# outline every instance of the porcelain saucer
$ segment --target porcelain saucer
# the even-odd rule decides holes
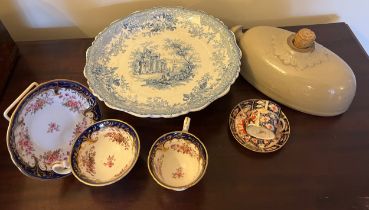
[[[281,118],[279,125],[277,126],[276,137],[273,139],[267,140],[258,138],[251,136],[246,132],[245,125],[245,119],[248,112],[251,111],[253,102],[259,99],[251,99],[240,102],[238,105],[237,104],[231,112],[229,120],[229,126],[232,134],[237,141],[239,143],[246,148],[255,152],[264,153],[268,153],[273,152],[282,148],[288,140],[290,133],[290,125],[286,116],[282,111],[280,116]]]
[[[52,167],[56,164],[67,160],[75,140],[83,130],[91,125],[97,120],[101,120],[101,115],[97,100],[88,89],[79,83],[74,81],[60,79],[46,82],[41,84],[33,83],[37,87],[30,91],[28,87],[16,100],[10,107],[19,102],[15,110],[10,119],[7,135],[7,145],[11,158],[14,163],[23,174],[34,178],[43,179],[54,179],[63,177],[71,173],[69,172],[59,174],[53,171]],[[6,111],[3,116],[7,116]]]

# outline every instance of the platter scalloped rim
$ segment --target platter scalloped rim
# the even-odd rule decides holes
[[[150,117],[151,118],[172,118],[183,115],[187,114],[190,112],[194,112],[199,111],[207,107],[213,102],[227,94],[230,90],[231,87],[240,74],[241,64],[242,51],[240,49],[237,44],[235,35],[220,19],[208,14],[201,10],[187,9],[183,7],[178,6],[176,7],[153,7],[148,9],[140,10],[135,11],[129,14],[128,16],[117,19],[112,22],[95,36],[93,41],[91,45],[86,51],[86,64],[84,67],[83,74],[87,81],[90,91],[100,100],[104,102],[107,107],[117,110],[125,112],[137,117],[144,118]],[[102,36],[102,34],[106,32],[109,28],[117,22],[122,21],[138,13],[151,11],[158,9],[179,9],[181,10],[197,12],[210,18],[212,18],[220,23],[223,28],[228,31],[228,33],[232,40],[232,44],[237,51],[238,57],[237,64],[237,68],[234,76],[232,80],[224,91],[213,98],[203,105],[199,107],[194,107],[188,110],[184,110],[184,111],[173,114],[146,114],[134,112],[129,110],[118,107],[111,104],[102,97],[91,87],[91,83],[88,78],[86,74],[87,65],[87,61],[91,48],[95,43],[98,38]]]

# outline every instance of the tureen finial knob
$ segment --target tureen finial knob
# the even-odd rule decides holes
[[[311,47],[314,45],[314,40],[315,42],[316,37],[315,33],[311,30],[307,28],[301,28],[296,34],[293,41],[294,46],[299,49],[303,49]]]

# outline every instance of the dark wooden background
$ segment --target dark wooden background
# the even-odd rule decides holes
[[[317,34],[317,41],[339,55],[350,65],[356,76],[357,82],[357,92],[351,107],[345,114],[335,117],[317,117],[301,113],[282,106],[291,124],[291,137],[283,149],[271,154],[259,154],[246,150],[233,139],[228,127],[228,116],[233,107],[242,100],[254,98],[268,98],[255,89],[241,77],[237,79],[230,92],[201,111],[188,114],[192,119],[190,131],[199,137],[206,145],[209,155],[209,162],[207,173],[197,185],[183,192],[176,192],[164,189],[154,182],[147,169],[146,161],[149,149],[155,139],[165,132],[181,129],[184,116],[170,119],[143,119],[110,109],[101,103],[104,118],[116,118],[128,122],[136,128],[141,139],[141,151],[139,159],[132,171],[122,180],[112,185],[99,188],[86,186],[76,180],[72,175],[60,180],[40,181],[29,178],[21,174],[11,161],[6,146],[6,132],[8,123],[3,117],[0,121],[0,131],[3,141],[0,145],[0,209],[52,209],[177,209],[287,209],[297,210],[330,209],[369,209],[369,59],[347,25],[343,23],[310,26]],[[86,83],[82,73],[85,62],[85,51],[90,45],[93,39],[76,39],[70,40],[18,42],[21,56],[10,79],[0,103],[1,112],[33,81],[42,82],[54,79],[64,78]],[[286,27],[294,31],[302,27]]]
[[[8,77],[14,69],[14,65],[15,65],[18,54],[18,49],[15,42],[12,39],[10,35],[5,27],[0,20],[0,97],[1,97],[6,85]]]

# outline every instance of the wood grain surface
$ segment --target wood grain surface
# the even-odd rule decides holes
[[[369,209],[369,61],[368,57],[349,28],[345,23],[309,26],[316,32],[317,41],[336,53],[350,65],[356,76],[357,82],[357,91],[353,103],[347,112],[338,117],[315,117],[281,106],[291,124],[291,135],[289,141],[280,151],[269,154],[259,154],[246,150],[234,140],[228,128],[228,116],[233,107],[242,100],[256,98],[268,98],[245,81],[242,77],[238,78],[228,94],[214,102],[203,110],[188,114],[192,118],[190,131],[200,138],[206,146],[209,154],[209,162],[207,173],[197,185],[183,192],[176,192],[164,189],[154,182],[147,169],[147,156],[152,143],[163,133],[181,129],[184,116],[168,119],[137,118],[128,114],[110,109],[100,102],[104,119],[115,118],[126,121],[136,128],[141,140],[141,150],[139,159],[132,171],[122,180],[112,185],[98,188],[86,186],[75,179],[72,175],[60,180],[42,181],[32,179],[23,175],[13,164],[9,156],[6,145],[6,132],[8,123],[3,117],[0,121],[0,131],[3,141],[0,145],[0,209],[34,210],[75,209],[83,210],[106,209],[232,209],[289,209],[294,210],[335,209]],[[90,46],[92,39],[75,39],[69,40],[18,42],[21,55],[14,72],[8,83],[0,103],[1,112],[33,81],[42,82],[54,79],[70,79],[86,84],[86,80],[83,76],[86,49]],[[285,27],[294,32],[302,27]]]

